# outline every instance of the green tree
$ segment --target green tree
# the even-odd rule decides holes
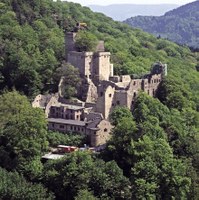
[[[76,38],[75,37],[76,42],[75,40],[75,45],[78,51],[95,51],[97,44],[97,38],[91,33],[87,31],[80,31],[79,33],[78,31]]]
[[[43,182],[50,190],[54,192],[57,198],[64,199],[71,199],[78,195],[79,191],[88,191],[92,192],[94,196],[100,199],[105,198],[118,199],[130,199],[131,195],[129,187],[130,183],[127,178],[123,176],[123,172],[117,165],[114,161],[105,163],[104,161],[95,158],[88,152],[77,152],[67,155],[64,159],[54,162],[50,162],[45,165],[43,175],[42,173]]]
[[[187,174],[187,170],[188,166],[187,163],[175,158],[169,142],[167,142],[168,138],[164,128],[166,128],[168,123],[175,123],[175,120],[169,118],[172,116],[168,108],[160,103],[159,101],[141,92],[135,101],[133,113],[135,121],[129,118],[122,118],[114,129],[112,139],[108,142],[105,154],[107,160],[114,159],[124,171],[125,175],[130,177],[133,194],[133,199],[149,199],[162,198],[166,197],[166,199],[173,198],[178,198],[178,193],[182,199],[186,199],[189,195],[191,180]]]
[[[11,199],[15,200],[19,199],[23,200],[27,200],[44,199],[49,200],[54,199],[52,193],[51,193],[40,184],[34,184],[27,182],[25,178],[17,173],[18,172],[7,172],[5,169],[1,168],[0,168],[0,178],[1,176],[0,183],[0,195],[2,200],[7,199]]]
[[[120,106],[116,107],[113,111],[110,116],[111,120],[111,122],[114,126],[118,125],[122,118],[126,118],[133,119],[133,117],[131,111],[126,107],[118,107]]]
[[[87,136],[81,134],[70,133],[70,132],[66,134],[60,133],[61,132],[56,132],[48,131],[47,137],[48,143],[49,141],[49,146],[53,147],[57,147],[57,145],[62,144],[74,146],[82,146],[87,143],[88,143],[87,140]]]
[[[71,65],[71,64],[63,62],[61,67],[57,69],[55,74],[54,77],[54,78],[57,83],[61,80],[62,80],[60,85],[59,87],[59,91],[61,95],[68,99],[77,95],[77,89],[80,85],[81,81],[78,69]]]
[[[79,194],[75,197],[75,200],[96,200],[98,199],[94,197],[92,193],[86,190],[81,190],[77,193]]]
[[[137,128],[135,122],[130,118],[123,117],[114,129],[112,137],[109,142],[108,140],[107,147],[103,153],[103,157],[107,160],[115,160],[120,168],[122,168],[126,176],[129,177],[131,167],[134,161],[130,151],[129,152],[129,148],[133,139],[138,137],[137,136]]]
[[[26,97],[19,94],[15,91],[4,94],[0,96],[0,119],[1,123],[0,136],[0,165],[8,169],[16,169],[27,175],[31,178],[41,172],[42,166],[40,161],[40,157],[42,153],[47,149],[48,145],[47,138],[46,140],[47,129],[45,117],[43,111],[39,109],[32,108]]]
[[[135,164],[131,170],[132,184],[134,185],[133,190],[133,197],[137,199],[148,198],[155,198],[166,199],[175,198],[186,199],[188,195],[190,188],[191,181],[186,174],[186,165],[179,160],[174,158],[173,155],[172,150],[168,144],[165,139],[160,139],[152,140],[146,135],[140,139],[132,145],[133,154],[136,158]]]

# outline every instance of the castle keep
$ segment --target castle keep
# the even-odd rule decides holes
[[[81,79],[82,83],[78,91],[78,99],[74,101],[70,101],[63,98],[62,91],[64,80],[63,76],[60,81],[58,94],[52,95],[38,95],[33,102],[33,106],[43,108],[48,119],[48,129],[67,133],[68,132],[77,132],[88,135],[90,139],[90,145],[95,146],[104,144],[110,137],[111,130],[113,127],[109,121],[109,116],[110,114],[116,106],[125,106],[131,109],[140,89],[149,95],[155,97],[158,86],[161,81],[163,76],[167,75],[167,65],[159,62],[154,64],[149,74],[147,74],[138,79],[133,79],[128,75],[116,76],[113,72],[113,64],[110,63],[110,52],[105,52],[103,41],[100,41],[97,46],[95,52],[78,52],[75,46],[75,40],[77,32],[70,32],[65,34],[65,43],[66,61],[79,69]]]

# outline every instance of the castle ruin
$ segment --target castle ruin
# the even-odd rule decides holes
[[[151,72],[137,79],[132,79],[130,75],[124,75],[118,76],[113,74],[113,65],[110,61],[111,52],[105,52],[104,42],[100,41],[97,46],[95,52],[78,52],[75,46],[75,39],[78,32],[70,32],[65,34],[65,43],[66,61],[75,67],[79,69],[81,79],[82,83],[78,91],[78,99],[72,102],[63,98],[61,88],[63,88],[63,76],[60,81],[58,94],[54,95],[38,95],[33,102],[33,107],[40,107],[44,109],[48,122],[48,128],[51,130],[63,132],[77,132],[88,135],[90,139],[90,146],[96,146],[104,144],[111,136],[111,130],[113,127],[110,122],[109,119],[110,114],[116,106],[125,106],[132,110],[133,105],[139,91],[141,90],[154,97],[156,94],[157,89],[163,77],[167,75],[167,65],[159,62],[155,63],[152,67]]]

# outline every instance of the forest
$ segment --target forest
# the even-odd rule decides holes
[[[199,1],[195,1],[187,4],[175,9],[165,13],[164,15],[158,17],[154,16],[138,16],[129,18],[124,21],[126,23],[132,26],[133,27],[140,28],[145,31],[157,36],[164,38],[166,38],[172,41],[182,45],[186,45],[193,48],[194,49],[198,49],[199,47],[199,41],[198,37],[199,33],[199,22],[198,24],[199,16],[198,8],[199,6]]]
[[[198,51],[192,52],[187,46],[181,46],[169,41],[130,27],[128,25],[116,22],[102,14],[92,12],[89,8],[76,4],[67,2],[47,0],[2,0],[0,4],[0,178],[0,199],[73,199],[77,200],[112,199],[191,199],[196,200],[199,196],[199,72],[199,55]],[[154,62],[159,61],[168,65],[168,76],[163,79],[157,93],[157,98],[153,98],[142,92],[138,94],[132,113],[125,107],[117,107],[110,116],[112,123],[115,127],[112,132],[112,137],[106,146],[105,150],[99,154],[95,154],[88,152],[76,152],[68,154],[62,159],[43,163],[40,158],[51,147],[64,142],[66,145],[75,144],[80,147],[87,139],[79,135],[64,134],[47,131],[47,123],[43,111],[37,108],[32,108],[31,102],[36,95],[40,93],[45,94],[57,91],[58,80],[57,75],[64,61],[64,31],[72,31],[74,26],[78,22],[84,22],[88,25],[87,36],[96,39],[105,41],[106,51],[110,51],[112,55],[111,60],[114,65],[115,74],[141,75],[147,73]]]

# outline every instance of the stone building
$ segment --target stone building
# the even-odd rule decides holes
[[[140,90],[145,92],[151,96],[155,96],[159,84],[163,77],[167,75],[167,65],[159,62],[153,64],[150,73],[138,78],[134,78],[132,79],[130,75],[117,76],[113,74],[113,66],[110,62],[110,52],[104,52],[104,45],[103,41],[100,41],[96,48],[96,52],[78,52],[75,46],[75,39],[77,32],[70,32],[65,34],[65,43],[66,61],[79,69],[80,75],[82,82],[78,92],[78,98],[74,103],[63,98],[61,90],[55,95],[38,95],[33,102],[33,106],[43,108],[48,119],[48,126],[50,130],[58,131],[66,133],[69,132],[77,132],[88,135],[90,139],[90,145],[95,146],[105,144],[107,140],[111,137],[111,130],[113,127],[109,121],[110,114],[116,106],[125,106],[132,109],[135,100]],[[61,78],[59,86],[59,91],[62,87],[63,82]]]

